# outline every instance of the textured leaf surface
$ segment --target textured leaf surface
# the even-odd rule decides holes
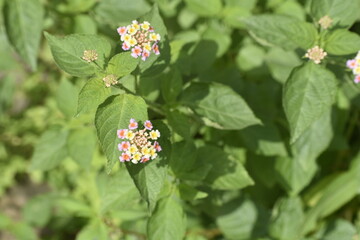
[[[228,86],[216,83],[209,84],[205,83],[192,83],[183,93],[182,101],[187,105],[193,108],[198,114],[207,118],[216,123],[220,129],[241,129],[251,125],[260,124],[260,120],[256,117],[241,96],[236,93]]]
[[[325,49],[329,54],[338,55],[345,55],[355,53],[359,51],[360,45],[360,36],[357,34],[344,29],[337,29],[329,34],[326,39]]]
[[[205,1],[199,0],[185,0],[186,3],[188,8],[195,13],[201,16],[212,16],[216,15],[220,12],[222,8],[222,4],[221,0],[209,0]]]
[[[307,49],[313,46],[317,37],[317,30],[312,24],[304,22],[294,18],[280,15],[260,15],[256,16],[253,16],[245,20],[246,25],[251,34],[262,44],[281,47],[287,50],[294,49],[298,47],[305,49]]]
[[[333,73],[320,66],[310,62],[309,62],[299,67],[294,69],[285,85],[283,95],[283,104],[286,116],[290,125],[291,141],[293,142],[315,121],[326,111],[330,108],[334,101],[337,89],[337,81]]]
[[[69,136],[67,142],[67,146],[70,157],[76,162],[83,168],[85,169],[89,169],[90,168],[94,150],[96,143],[96,137],[93,131],[93,129],[89,128],[80,128],[72,131]]]
[[[109,97],[106,101],[99,106],[95,118],[95,123],[99,140],[103,150],[108,160],[107,165],[107,172],[109,173],[116,162],[120,161],[119,160],[120,153],[117,146],[120,142],[117,136],[117,130],[127,128],[129,124],[129,121],[132,117],[138,121],[142,121],[147,120],[147,107],[145,102],[142,98],[135,96],[127,94],[118,95]]]
[[[139,60],[140,59],[137,59],[133,58],[129,52],[123,52],[113,56],[109,62],[106,70],[108,74],[113,74],[117,76],[119,78],[129,74],[133,71],[134,71],[138,64]]]
[[[44,10],[39,0],[7,0],[5,7],[5,20],[6,28],[10,42],[23,59],[29,64],[32,70],[35,70],[37,67],[37,59],[43,25]]]
[[[182,206],[179,204],[178,200],[172,198],[174,197],[170,196],[159,200],[155,210],[148,222],[147,231],[149,240],[167,239],[176,240],[181,240],[184,238],[186,227],[186,221]]]
[[[66,72],[74,76],[81,77],[85,77],[90,76],[99,71],[99,67],[104,68],[106,60],[109,56],[111,49],[109,42],[103,38],[95,35],[85,34],[75,34],[69,35],[65,37],[59,37],[53,36],[48,33],[44,33],[47,39],[51,49],[51,51],[55,61],[60,68]],[[83,54],[85,50],[96,50],[98,55],[98,59],[94,62],[89,63],[82,59]]]

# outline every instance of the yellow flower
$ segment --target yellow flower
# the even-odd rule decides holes
[[[133,159],[137,161],[139,161],[140,160],[142,156],[141,153],[137,152],[133,155]]]
[[[141,29],[140,28],[140,24],[139,26],[138,21],[134,20],[133,22],[132,20],[132,25],[131,26],[137,30]]]
[[[134,35],[137,31],[135,27],[130,26],[128,29],[128,33],[131,35]]]
[[[128,42],[129,42],[129,41],[131,38],[132,37],[128,34],[124,34],[126,35],[121,36],[121,41]]]
[[[143,147],[141,150],[141,152],[144,156],[149,155],[150,155],[150,149],[146,147]]]
[[[133,139],[135,135],[134,132],[130,131],[128,131],[126,135],[126,138],[130,140],[132,140]]]
[[[160,136],[160,132],[157,130],[152,130],[150,133],[150,138],[153,140],[157,140]]]
[[[131,38],[128,42],[130,46],[134,46],[138,43],[137,42],[135,38]]]
[[[129,153],[132,154],[136,154],[134,153],[138,152],[138,147],[137,149],[136,145],[131,145],[129,149]]]
[[[151,148],[150,151],[150,155],[152,159],[156,158],[157,156],[156,150],[153,148]]]
[[[149,30],[150,26],[150,23],[146,21],[144,21],[142,25],[141,24],[142,29],[147,30]]]
[[[149,43],[144,43],[143,46],[145,50],[150,51],[151,51],[151,47]]]

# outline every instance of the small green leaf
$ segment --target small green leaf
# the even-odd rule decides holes
[[[180,71],[176,69],[172,69],[169,73],[165,74],[161,79],[161,92],[163,97],[166,102],[174,102],[179,94],[181,93],[182,88],[183,84],[182,77]]]
[[[209,17],[217,15],[221,11],[222,7],[222,3],[221,0],[209,0],[205,1],[201,0],[185,0],[187,7],[192,11],[200,16]]]
[[[305,49],[307,49],[313,46],[317,38],[317,30],[312,24],[304,22],[294,18],[286,16],[278,15],[259,15],[253,16],[245,20],[246,25],[251,34],[263,45],[276,46],[289,50],[294,49],[298,47]]]
[[[107,88],[104,83],[101,77],[95,77],[90,79],[85,83],[85,84],[81,90],[78,97],[78,103],[77,114],[89,113],[90,112],[95,112],[97,108],[107,97],[111,95],[111,88]]]
[[[55,167],[67,156],[67,152],[66,143],[68,135],[68,130],[57,127],[51,129],[46,131],[41,137],[37,144],[36,144],[34,153],[31,160],[31,170],[47,170],[51,169]]]
[[[209,146],[200,147],[197,153],[197,161],[203,161],[212,166],[204,181],[205,184],[210,185],[213,189],[224,190],[234,190],[243,188],[250,185],[255,184],[240,161],[243,159],[230,159],[226,153],[217,147]],[[204,173],[206,170],[206,165],[203,165]]]
[[[107,232],[106,226],[103,222],[99,220],[94,220],[96,221],[91,222],[86,226],[82,229],[76,237],[76,240],[89,240],[96,239],[107,240],[109,239],[108,234],[108,230]]]
[[[333,19],[335,24],[337,23],[340,27],[349,27],[359,18],[358,10],[360,7],[360,2],[357,0],[349,0],[345,1],[341,0],[312,0],[311,5],[310,12],[313,18],[317,21],[324,16],[328,16]]]
[[[285,84],[283,96],[283,104],[286,116],[290,125],[291,138],[291,142],[293,142],[315,121],[320,118],[325,111],[329,110],[335,99],[337,88],[337,80],[333,73],[323,67],[310,62],[294,69],[289,78]]]
[[[182,102],[195,110],[198,114],[207,118],[216,123],[220,129],[241,129],[251,125],[260,124],[260,120],[256,117],[241,96],[236,93],[228,86],[217,83],[213,83],[209,84],[205,83],[192,83],[183,93]]]
[[[106,69],[107,73],[116,75],[119,78],[125,76],[129,74],[136,69],[137,65],[138,65],[139,59],[137,59],[133,58],[129,52],[125,52],[117,54],[111,58]]]
[[[37,57],[39,49],[43,25],[43,21],[44,11],[42,4],[37,0],[5,0],[5,11],[4,9],[5,17],[5,23],[7,32],[10,42],[23,59],[29,64],[32,70],[36,70],[37,66]]]
[[[357,34],[349,31],[345,29],[337,29],[329,34],[326,39],[325,45],[325,49],[329,54],[338,55],[345,55],[355,53],[359,51],[360,45],[360,36]]]
[[[316,239],[331,240],[353,240],[357,238],[357,229],[349,222],[345,220],[341,219],[337,219],[335,220],[331,220],[324,225],[323,226],[316,234],[315,232]]]
[[[127,128],[130,120],[132,117],[138,121],[142,121],[147,120],[147,106],[145,102],[142,98],[132,95],[126,94],[122,94],[109,97],[98,108],[95,118],[95,125],[97,130],[97,134],[101,145],[104,152],[108,160],[107,165],[107,172],[109,173],[116,162],[120,161],[119,160],[120,153],[117,146],[120,140],[117,137],[117,130]]]
[[[164,198],[159,200],[155,210],[148,222],[147,229],[147,235],[149,240],[169,239],[174,240],[181,240],[184,238],[186,229],[186,217],[182,207],[178,201],[180,201],[171,196]]]
[[[69,35],[65,37],[57,37],[45,32],[45,36],[47,39],[52,53],[55,61],[60,68],[66,72],[74,76],[81,77],[85,77],[90,76],[104,68],[105,63],[110,54],[111,46],[108,41],[103,38],[96,35],[84,34],[75,34]],[[85,50],[96,50],[98,57],[96,61],[89,63],[82,59]]]
[[[92,128],[79,128],[79,129],[75,129],[71,131],[67,141],[67,146],[70,157],[76,162],[83,168],[85,169],[89,169],[90,168],[96,141],[95,135]]]

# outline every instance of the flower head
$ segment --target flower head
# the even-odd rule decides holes
[[[152,50],[156,55],[160,54],[158,43],[161,39],[160,34],[155,33],[154,29],[149,22],[145,21],[143,23],[139,23],[135,19],[130,25],[117,28],[117,32],[119,33],[121,41],[123,41],[122,45],[122,49],[126,51],[131,49],[131,56],[138,59],[139,55],[144,62],[151,54]]]
[[[160,133],[157,129],[153,129],[152,123],[148,120],[144,122],[144,129],[138,129],[138,122],[134,119],[130,119],[128,129],[119,129],[117,132],[118,138],[125,140],[118,144],[118,149],[121,153],[119,158],[120,162],[131,162],[135,164],[144,163],[151,160],[156,158],[158,156],[158,152],[162,151],[160,144],[156,141],[152,141],[160,137]]]
[[[315,64],[319,64],[324,57],[327,56],[327,53],[321,48],[318,46],[316,46],[312,48],[307,50],[307,54],[306,52],[305,57],[309,58],[309,59],[314,61]]]
[[[326,15],[327,16],[324,16],[321,18],[320,19],[318,22],[323,29],[329,29],[327,28],[331,27],[332,23],[333,23],[333,19]]]
[[[104,82],[106,87],[111,87],[109,86],[114,85],[118,83],[117,78],[114,74],[109,74],[111,75],[108,75],[105,77],[103,79]]]
[[[352,70],[352,72],[355,76],[354,81],[356,84],[360,82],[360,52],[359,50],[355,58],[353,59],[347,60],[346,64],[348,68]]]
[[[85,50],[83,53],[82,59],[88,62],[89,63],[97,60],[98,56],[97,51],[95,50]]]

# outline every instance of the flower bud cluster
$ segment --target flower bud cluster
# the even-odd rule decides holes
[[[355,76],[354,81],[355,83],[359,83],[360,81],[360,52],[359,50],[355,58],[353,59],[348,60],[346,64],[348,68],[350,68]]]
[[[83,53],[82,59],[88,62],[89,63],[97,60],[98,59],[98,55],[96,50],[85,50]]]
[[[330,28],[332,26],[333,20],[333,19],[326,15],[327,16],[323,16],[321,19],[320,18],[318,22],[321,27],[321,28],[326,29]]]
[[[144,62],[150,55],[152,50],[156,55],[160,54],[158,43],[161,39],[160,35],[154,32],[154,28],[150,24],[149,22],[145,21],[139,25],[138,21],[134,20],[131,25],[120,27],[116,29],[119,34],[122,42],[122,49],[126,51],[131,49],[131,56],[135,58],[141,57]]]
[[[316,46],[312,48],[307,50],[307,54],[306,52],[305,57],[309,58],[310,60],[314,61],[315,64],[319,64],[320,63],[322,59],[324,59],[327,54],[323,49],[318,46]]]
[[[145,163],[151,159],[155,159],[158,155],[158,154],[162,149],[158,142],[156,140],[160,137],[160,133],[158,130],[154,129],[152,123],[148,120],[144,122],[144,129],[138,129],[138,124],[135,119],[130,119],[128,129],[119,129],[117,132],[117,137],[125,141],[118,144],[118,148],[121,153],[119,158],[120,162],[131,162],[135,164],[139,163]]]
[[[111,87],[109,86],[114,85],[118,83],[116,75],[112,74],[106,76],[102,79],[104,82],[106,87]]]

